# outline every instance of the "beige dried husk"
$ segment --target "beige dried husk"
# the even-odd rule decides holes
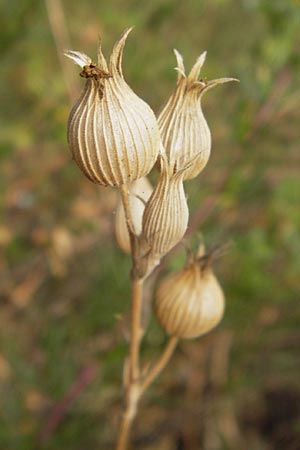
[[[202,111],[201,102],[203,94],[216,85],[232,81],[239,81],[233,78],[222,78],[209,81],[198,80],[200,72],[206,56],[206,52],[201,54],[187,77],[185,73],[185,69],[182,57],[178,51],[174,50],[177,61],[178,80],[176,88],[158,117],[158,121],[160,129],[162,142],[166,150],[170,166],[180,169],[186,166],[190,161],[195,160],[189,170],[185,171],[184,180],[191,179],[197,176],[204,168],[208,162],[211,150],[211,133]]]
[[[132,223],[136,235],[139,236],[142,230],[142,218],[146,203],[152,193],[153,189],[147,177],[143,177],[129,184],[128,189],[130,194],[129,199]],[[130,239],[123,206],[121,196],[119,197],[116,210],[115,225],[115,232],[117,243],[124,252],[130,253],[131,251]]]
[[[201,268],[201,265],[198,260],[195,260],[185,268],[168,276],[160,283],[156,292],[154,307],[155,314],[161,326],[169,335],[176,336],[180,338],[194,338],[202,335],[208,332],[218,324],[223,316],[224,310],[224,297],[223,292],[217,280],[210,267]]]
[[[183,237],[186,231],[188,223],[189,213],[188,207],[183,185],[183,179],[186,168],[175,173],[169,167],[165,155],[161,154],[160,159],[160,166],[161,170],[160,179],[146,205],[143,216],[143,225],[141,239],[141,252],[147,264],[155,266],[159,263],[160,259],[176,245]]]
[[[154,114],[150,107],[132,91],[123,78],[122,67],[122,55],[126,39],[131,29],[127,29],[114,46],[108,67],[99,45],[97,66],[87,55],[80,52],[72,51],[65,54],[83,68],[81,75],[87,79],[84,91],[70,113],[68,125],[68,142],[75,161],[84,174],[92,181],[101,185],[119,186],[126,183],[131,182],[148,174],[157,159],[160,141],[158,125]]]

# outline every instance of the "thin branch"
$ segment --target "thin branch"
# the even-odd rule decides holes
[[[247,133],[246,138],[251,140],[255,135],[256,131],[263,128],[267,124],[269,123],[277,109],[278,105],[280,101],[284,96],[287,91],[292,79],[292,74],[287,66],[283,66],[279,71],[270,90],[269,95],[257,111],[251,127],[248,134]]]
[[[116,450],[126,450],[128,444],[130,431],[132,423],[132,419],[128,415],[124,414],[122,422],[120,427],[119,436],[116,448]]]
[[[144,380],[141,386],[141,393],[143,393],[156,378],[162,371],[165,368],[169,361],[176,347],[178,342],[178,338],[174,336],[172,336],[169,340],[165,349],[161,356],[156,363],[149,372],[145,379]]]
[[[124,184],[120,186],[120,191],[128,230],[130,238],[132,259],[132,290],[131,313],[131,331],[130,336],[129,363],[129,379],[126,384],[126,404],[125,409],[120,427],[116,450],[126,450],[128,444],[131,427],[137,411],[137,406],[140,394],[139,377],[140,372],[139,361],[141,334],[141,317],[143,293],[143,287],[144,279],[136,276],[136,257],[138,240],[136,236],[131,213],[128,186]]]
[[[130,382],[136,382],[139,376],[139,352],[141,332],[141,308],[142,304],[143,284],[143,280],[135,278],[132,281],[132,292],[131,327],[130,352],[129,356],[130,372]]]
[[[126,404],[120,427],[116,449],[117,450],[126,450],[133,421],[136,415],[138,401],[140,396],[139,377],[139,354],[141,330],[141,310],[143,286],[143,279],[132,278],[132,283],[131,326],[131,334],[129,356],[129,377],[128,386],[126,386]]]
[[[131,324],[131,334],[129,356],[129,375],[128,386],[126,386],[126,405],[120,427],[116,450],[126,450],[133,421],[136,415],[138,402],[140,396],[139,375],[140,371],[139,366],[139,361],[141,329],[141,310],[143,286],[143,279],[133,278],[132,283]]]
[[[70,66],[67,64],[63,55],[64,51],[70,49],[70,42],[69,35],[67,29],[65,17],[62,5],[60,0],[45,0],[46,7],[51,31],[55,42],[57,53],[60,63],[64,79],[68,92],[71,103],[75,100],[79,91],[79,82],[74,77],[74,73]]]
[[[92,363],[81,370],[77,378],[60,401],[57,402],[52,409],[48,418],[40,433],[39,439],[41,443],[46,443],[51,437],[54,433],[59,424],[64,420],[68,410],[72,407],[71,406],[78,396],[80,396],[82,392],[94,379],[97,373],[97,363]]]
[[[120,187],[120,192],[122,200],[125,216],[126,221],[129,233],[130,234],[135,234],[135,231],[133,223],[131,214],[129,196],[128,185],[123,183]]]
[[[120,186],[120,190],[127,226],[130,238],[133,270],[132,271],[132,292],[131,315],[131,328],[130,351],[129,357],[130,379],[130,383],[135,382],[139,375],[139,349],[141,330],[141,311],[143,292],[143,279],[139,278],[135,275],[136,261],[136,245],[137,241],[131,213],[128,186],[124,184]]]
[[[124,208],[125,218],[127,226],[130,239],[131,250],[133,269],[133,273],[135,268],[137,259],[137,238],[134,225],[132,220],[132,216],[130,206],[130,197],[128,189],[128,185],[124,184],[123,183],[120,187],[120,191],[123,207]]]
[[[122,421],[120,427],[116,449],[117,450],[126,450],[128,445],[132,424],[137,412],[137,407],[140,395],[140,390],[138,384],[130,384],[127,397],[127,404],[126,409],[123,415]]]

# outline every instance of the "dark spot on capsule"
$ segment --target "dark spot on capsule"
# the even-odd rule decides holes
[[[93,62],[88,65],[84,66],[82,71],[80,74],[81,77],[86,78],[93,78],[97,80],[101,80],[111,78],[112,76],[110,73],[100,68],[94,63]]]
[[[85,65],[83,68],[82,72],[80,74],[81,77],[86,78],[92,78],[97,81],[98,81],[99,85],[99,93],[100,99],[102,99],[104,95],[104,83],[101,81],[112,77],[112,75],[104,70],[98,67],[95,63],[91,62],[89,65]]]

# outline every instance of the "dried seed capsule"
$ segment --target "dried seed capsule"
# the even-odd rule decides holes
[[[183,177],[186,169],[173,173],[169,167],[165,156],[161,156],[160,160],[161,172],[159,181],[145,207],[143,218],[143,229],[141,237],[142,243],[142,248],[149,261],[152,260],[156,263],[182,239],[187,228],[189,213],[183,185]]]
[[[123,50],[130,28],[122,36],[114,46],[108,67],[100,46],[98,53],[98,65],[94,64],[88,56],[82,53],[72,51],[65,54],[82,67],[81,75],[87,79],[84,91],[70,113],[68,125],[68,142],[74,159],[79,167],[90,180],[101,185],[119,186],[145,176],[150,171],[158,156],[160,140],[158,126],[153,112],[150,107],[131,90],[124,80],[121,67]]]
[[[166,277],[160,284],[157,290],[154,305],[155,314],[161,326],[168,334],[182,338],[194,338],[206,333],[215,327],[220,321],[224,312],[224,296],[221,288],[217,280],[212,271],[209,267],[202,268],[198,261],[193,261],[189,266]]]
[[[131,194],[129,199],[130,203],[131,216],[134,229],[136,234],[140,235],[142,228],[142,218],[146,203],[152,193],[153,189],[149,181],[145,176],[131,183],[128,187],[130,194]],[[129,253],[131,252],[130,241],[128,230],[125,218],[124,210],[121,198],[119,198],[117,204],[115,222],[115,231],[116,239],[120,247],[124,252]]]
[[[184,168],[192,159],[194,162],[184,176],[184,180],[191,179],[197,176],[207,164],[211,150],[211,134],[205,118],[202,111],[201,102],[202,95],[211,88],[219,84],[231,81],[236,80],[232,78],[224,78],[208,81],[198,80],[201,68],[205,60],[206,52],[202,53],[191,70],[188,76],[186,76],[182,56],[175,50],[175,54],[177,61],[178,80],[176,88],[163,109],[158,118],[162,141],[167,153],[170,165],[175,166],[179,169]]]

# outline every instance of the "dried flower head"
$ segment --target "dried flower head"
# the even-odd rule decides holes
[[[153,112],[149,106],[133,92],[124,79],[122,71],[122,55],[126,39],[131,29],[127,29],[114,46],[108,66],[100,46],[98,52],[98,63],[96,64],[86,55],[80,52],[72,51],[65,54],[83,68],[80,76],[86,78],[86,84],[82,94],[70,113],[68,125],[68,142],[75,161],[82,171],[91,181],[103,185],[118,186],[135,180],[144,176],[150,171],[158,156],[160,140],[158,126]]]
[[[178,80],[176,88],[163,109],[158,118],[162,141],[167,153],[170,165],[175,166],[179,169],[184,168],[192,159],[194,162],[184,175],[184,179],[191,179],[197,176],[207,164],[210,155],[211,147],[211,134],[201,107],[201,101],[203,94],[216,85],[231,81],[238,81],[233,78],[223,78],[207,81],[202,79],[198,80],[200,72],[206,57],[206,52],[201,54],[192,68],[188,76],[186,76],[182,55],[176,50],[174,50],[177,61]]]

